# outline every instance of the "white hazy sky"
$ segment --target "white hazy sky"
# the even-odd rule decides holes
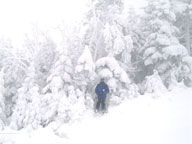
[[[68,23],[74,23],[82,18],[84,12],[86,8],[85,5],[86,0],[0,0],[0,37],[3,36],[6,38],[11,38],[13,41],[13,43],[16,43],[23,39],[23,34],[31,29],[33,23],[38,23],[39,26],[48,29],[51,27],[55,27],[62,20],[63,20]],[[137,8],[138,7],[142,6],[144,0],[125,0],[125,3],[132,6]]]
[[[23,39],[23,34],[31,29],[32,25],[33,24],[37,24],[37,22],[41,29],[42,28],[49,29],[50,27],[54,27],[58,25],[58,24],[61,20],[65,21],[69,23],[73,23],[76,21],[80,20],[85,9],[85,0],[0,0],[0,37],[3,36],[6,38],[11,38],[13,41],[13,43],[16,43]]]

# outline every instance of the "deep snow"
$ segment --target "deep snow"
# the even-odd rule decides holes
[[[9,129],[8,128],[0,134],[0,143],[7,144],[76,144],[80,143],[87,144],[97,144],[102,143],[117,144],[192,144],[192,88],[177,87],[172,91],[161,95],[161,97],[155,99],[151,98],[151,94],[147,94],[134,99],[129,99],[124,102],[118,106],[110,107],[108,114],[101,116],[97,116],[91,111],[87,112],[83,118],[79,121],[70,124],[64,125],[59,128],[58,129],[55,123],[50,124],[48,127],[39,129],[35,131],[31,131],[30,128],[23,130],[17,132]]]

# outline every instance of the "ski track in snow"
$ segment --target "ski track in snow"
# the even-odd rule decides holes
[[[150,94],[141,96],[135,99],[125,101],[121,105],[109,108],[109,112],[102,116],[95,116],[93,112],[88,112],[81,120],[71,124],[64,125],[58,129],[54,132],[54,125],[50,125],[49,127],[40,129],[32,132],[25,129],[18,132],[12,130],[8,130],[3,131],[0,135],[0,144],[44,144],[78,144],[76,143],[91,144],[106,143],[115,144],[160,144],[192,144],[192,89],[177,88],[174,91],[166,93],[159,98],[152,99]]]

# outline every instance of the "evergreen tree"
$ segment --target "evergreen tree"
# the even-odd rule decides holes
[[[93,106],[92,95],[93,97],[93,91],[95,84],[96,75],[95,70],[95,65],[92,58],[92,55],[88,47],[89,46],[85,46],[85,48],[82,54],[79,58],[77,62],[77,64],[75,68],[75,83],[76,83],[78,88],[84,93],[86,101],[85,102],[86,104],[89,108]]]
[[[37,27],[33,27],[32,34],[30,34],[26,35],[25,44],[26,52],[29,60],[30,59],[34,60],[34,64],[36,71],[37,75],[36,79],[37,83],[39,86],[40,91],[45,87],[46,81],[52,66],[55,60],[56,52],[56,44],[52,39],[49,33],[46,32],[41,30],[36,26]]]
[[[43,125],[47,125],[49,123],[54,120],[54,119],[57,115],[58,109],[58,107],[62,101],[61,107],[63,104],[64,111],[67,107],[64,108],[65,104],[66,106],[68,102],[67,98],[68,96],[68,88],[71,84],[72,86],[72,78],[73,70],[71,60],[64,51],[57,55],[56,61],[51,70],[50,74],[47,79],[47,83],[43,90],[43,100],[42,104],[43,108],[43,112],[44,118],[43,116],[42,123]],[[64,99],[65,101],[62,100]]]
[[[0,130],[3,130],[4,128],[6,118],[5,111],[5,104],[4,89],[5,91],[4,86],[4,81],[3,76],[4,74],[3,69],[1,69],[0,74]]]
[[[123,10],[124,2],[121,0],[116,0],[108,1],[110,0],[106,0],[102,1],[92,1],[90,10],[88,14],[87,15],[87,19],[90,21],[86,23],[87,25],[87,30],[85,34],[84,41],[85,43],[89,45],[90,50],[93,56],[93,60],[96,61],[100,58],[108,56],[112,56],[118,61],[120,65],[125,71],[129,73],[132,71],[131,58],[131,54],[133,50],[133,41],[129,31],[128,30],[127,17],[124,16]]]
[[[192,53],[192,44],[191,42],[192,38],[191,33],[192,35],[192,28],[191,24],[192,16],[192,4],[191,0],[174,0],[176,1],[172,1],[173,8],[176,15],[176,19],[175,24],[179,29],[180,30],[180,34],[179,34],[178,38],[183,45],[187,48],[189,54],[191,55]]]
[[[128,9],[128,10],[127,12],[125,8],[124,16],[123,14],[125,20],[124,25],[124,33],[126,33],[130,35],[132,39],[133,43],[133,48],[137,51],[139,51],[142,46],[144,45],[145,41],[145,35],[143,33],[143,28],[145,27],[145,23],[142,23],[142,19],[143,17],[137,13],[135,9],[130,7],[126,9]]]
[[[41,97],[39,93],[39,89],[36,80],[35,82],[36,72],[35,67],[33,61],[27,71],[27,76],[24,82],[22,87],[18,89],[18,94],[16,102],[11,119],[12,122],[11,125],[13,128],[18,129],[24,128],[29,126],[34,129],[38,128],[40,124],[41,120],[41,115],[40,111],[41,105]]]
[[[123,49],[122,45],[118,47],[117,42],[122,41],[122,28],[118,22],[120,14],[122,13],[123,6],[123,2],[120,0],[113,0],[111,1],[106,0],[102,1],[92,1],[91,5],[91,9],[87,15],[89,22],[87,22],[88,27],[85,35],[84,42],[88,44],[90,48],[92,48],[91,52],[93,53],[93,58],[95,62],[97,59],[107,55],[108,51],[113,52],[113,48],[114,49],[116,50],[115,54],[119,53],[119,50],[121,53],[121,49]],[[116,39],[116,43],[114,47],[114,44],[114,43]],[[117,48],[121,47],[120,48],[120,49]]]
[[[130,76],[135,81],[133,82],[139,83],[143,80],[143,76],[144,74],[142,70],[143,69],[143,65],[142,54],[140,53],[141,49],[145,43],[146,37],[143,30],[145,26],[145,23],[142,22],[142,15],[138,14],[134,8],[130,7],[125,8],[123,17],[125,17],[124,24],[124,33],[127,34],[127,40],[129,45],[125,48],[128,49],[124,52],[122,54],[127,56],[128,58],[125,57],[129,63],[128,64],[127,70]],[[130,63],[131,61],[131,65]]]
[[[100,59],[96,62],[96,71],[98,74],[100,78],[105,78],[108,85],[110,89],[110,93],[112,94],[110,102],[113,103],[118,103],[129,95],[126,94],[129,93],[130,80],[127,74],[120,66],[117,61],[114,57],[105,57]]]
[[[175,20],[175,15],[171,7],[169,0],[158,0],[156,1],[149,1],[149,3],[145,10],[147,16],[145,20],[147,25],[146,29],[146,33],[148,36],[145,44],[142,50],[143,58],[144,63],[145,67],[150,68],[149,72],[152,73],[153,69],[157,69],[164,83],[168,85],[168,80],[170,77],[170,73],[173,65],[180,67],[182,57],[187,55],[187,51],[185,47],[180,44],[178,40],[175,36],[177,34],[178,30],[173,24]]]
[[[6,117],[7,117],[11,116],[12,112],[12,108],[16,98],[17,93],[17,89],[21,87],[24,80],[26,76],[26,70],[28,66],[29,63],[28,60],[19,53],[12,51],[8,49],[2,49],[0,50],[4,55],[4,57],[1,62],[1,65],[4,70],[4,85],[5,89],[4,93],[5,101],[5,111]]]
[[[43,90],[42,112],[43,114],[42,124],[45,126],[49,124],[50,122],[55,121],[56,121],[58,125],[60,125],[68,122],[73,120],[79,116],[85,110],[82,108],[78,110],[78,106],[84,107],[84,97],[83,92],[76,87],[75,85],[76,83],[74,79],[74,71],[70,56],[68,55],[67,50],[62,50],[57,56],[56,61],[51,70],[51,72],[48,78],[47,79],[47,84]]]

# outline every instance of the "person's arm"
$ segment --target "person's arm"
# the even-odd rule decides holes
[[[105,87],[105,92],[108,93],[109,93],[109,89],[107,85]]]
[[[98,94],[98,84],[95,89],[95,93]]]

